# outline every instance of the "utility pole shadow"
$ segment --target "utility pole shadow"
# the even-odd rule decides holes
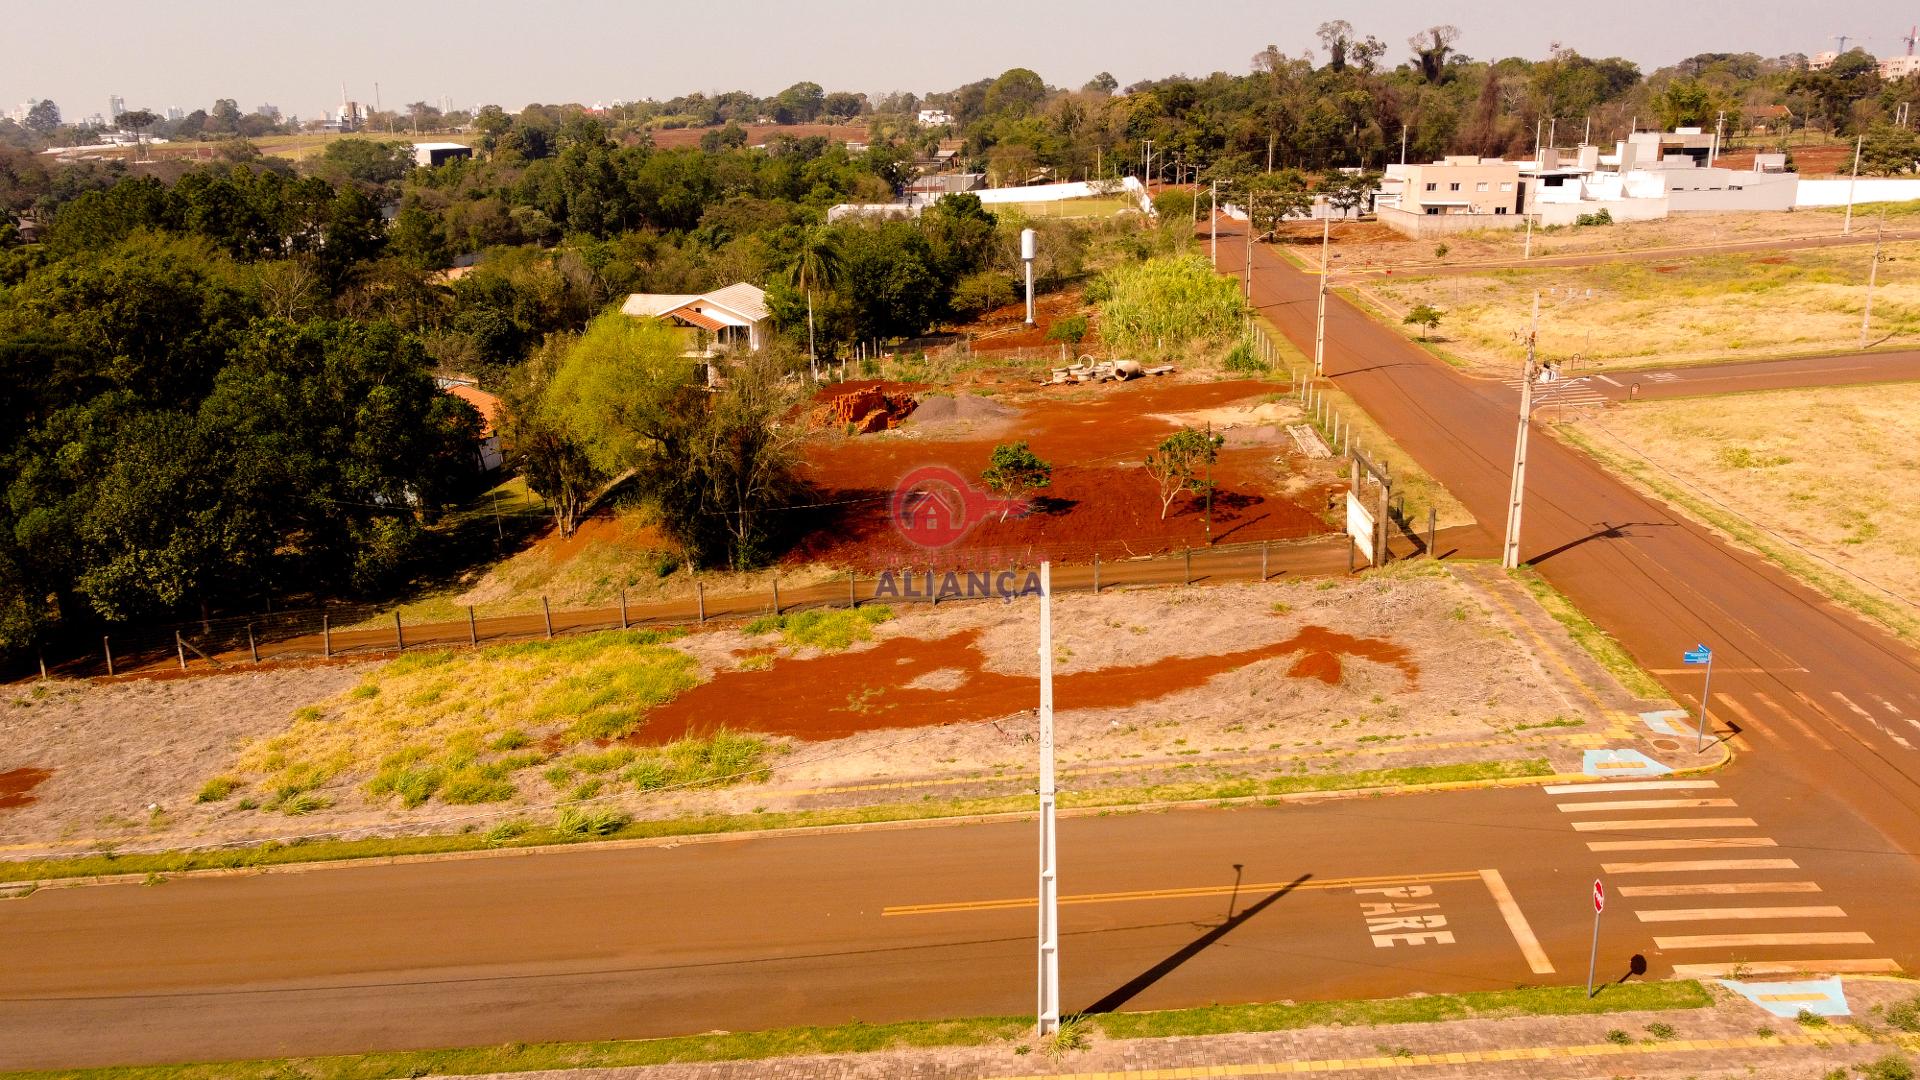
[[[1221,923],[1081,1011],[1085,1016],[1113,1012],[1283,897],[1311,879],[1312,874],[1304,874],[1275,890],[1236,914],[1232,913],[1230,904],[1228,917]],[[1241,866],[1236,864],[1235,899]]]

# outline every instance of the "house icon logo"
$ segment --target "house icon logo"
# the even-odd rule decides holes
[[[930,549],[945,548],[959,541],[979,522],[988,516],[1010,510],[1025,511],[1025,502],[1000,499],[973,487],[960,472],[949,467],[935,465],[920,467],[905,475],[896,485],[890,503],[890,521],[897,532],[915,545]]]

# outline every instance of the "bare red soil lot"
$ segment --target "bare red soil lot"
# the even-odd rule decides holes
[[[1157,485],[1142,461],[1161,440],[1181,426],[1173,415],[1232,406],[1253,406],[1286,386],[1253,380],[1210,382],[1138,381],[1089,387],[1030,386],[998,389],[993,399],[1012,411],[1002,420],[920,426],[911,418],[901,430],[861,436],[822,434],[805,446],[803,474],[819,491],[821,518],[789,555],[787,560],[867,567],[935,562],[962,565],[974,556],[1087,560],[1096,550],[1111,558],[1204,546],[1209,542],[1207,500],[1191,493],[1176,498],[1163,520]],[[1212,471],[1211,538],[1214,543],[1303,538],[1333,531],[1322,517],[1331,487],[1324,481],[1305,483],[1295,447],[1277,427],[1236,429]],[[924,466],[946,466],[976,485],[995,445],[1021,439],[1053,466],[1052,485],[1037,494],[1028,513],[982,519],[950,550],[932,551],[908,540],[891,526],[889,499],[902,478]]]

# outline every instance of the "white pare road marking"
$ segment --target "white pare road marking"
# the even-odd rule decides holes
[[[1528,962],[1531,970],[1537,974],[1553,974],[1555,970],[1499,871],[1485,868],[1481,874],[1497,907]]]
[[[1755,828],[1757,823],[1751,818],[1675,818],[1671,819],[1634,819],[1574,822],[1571,827],[1576,831],[1627,831],[1671,829]]]
[[[1717,895],[1819,893],[1823,891],[1818,883],[1810,881],[1734,882],[1698,883],[1618,887],[1616,891],[1622,896],[1631,898]]]
[[[1868,934],[1860,932],[1813,932],[1807,933],[1694,935],[1654,938],[1655,947],[1662,949],[1692,949],[1776,946],[1863,944],[1872,944],[1872,938]]]
[[[1831,696],[1852,712],[1863,719],[1876,730],[1886,735],[1893,741],[1904,748],[1913,749],[1913,745],[1907,739],[1883,726],[1876,717],[1855,703],[1840,691],[1831,691]]]
[[[1641,922],[1663,922],[1729,920],[1755,920],[1801,918],[1844,918],[1846,913],[1838,906],[1803,906],[1797,907],[1713,908],[1647,910],[1635,912]]]
[[[1785,870],[1798,869],[1798,864],[1792,859],[1754,859],[1750,860],[1684,860],[1620,863],[1606,863],[1601,866],[1605,874],[1741,871],[1762,870]]]
[[[1547,795],[1560,795],[1611,792],[1627,792],[1645,790],[1698,790],[1719,788],[1717,782],[1710,780],[1647,780],[1643,781],[1629,781],[1548,785],[1542,789]]]
[[[1438,913],[1439,903],[1425,901],[1434,893],[1431,885],[1410,885],[1358,888],[1353,891],[1359,897],[1380,897],[1376,900],[1362,900],[1361,907],[1372,942],[1376,948],[1456,943],[1453,931],[1444,929],[1448,924],[1447,916]]]
[[[1636,810],[1730,808],[1737,805],[1734,800],[1726,798],[1696,798],[1692,799],[1655,799],[1602,801],[1557,804],[1560,811],[1564,813],[1609,812]]]
[[[1764,837],[1713,837],[1709,838],[1683,838],[1652,840],[1614,841],[1590,841],[1587,845],[1592,852],[1619,851],[1684,850],[1777,847],[1777,841]]]

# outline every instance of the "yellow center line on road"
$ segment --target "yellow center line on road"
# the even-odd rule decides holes
[[[1246,883],[1196,887],[1066,895],[1059,898],[1059,904],[1089,904],[1177,899],[1231,895],[1236,892],[1250,894],[1286,889],[1326,890],[1481,880],[1481,871],[1467,871],[1430,874],[1310,880],[1296,884],[1289,882]],[[1038,898],[1030,896],[988,900],[892,906],[882,908],[882,917],[1022,909],[1036,906]]]

